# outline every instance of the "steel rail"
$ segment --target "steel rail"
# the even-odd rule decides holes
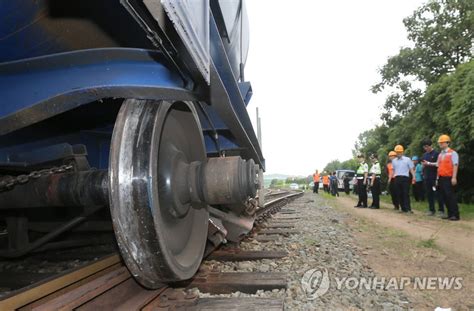
[[[14,310],[25,306],[41,299],[47,296],[58,292],[65,288],[90,278],[94,280],[93,276],[109,268],[110,272],[125,268],[123,262],[118,254],[111,254],[111,255],[79,268],[63,272],[58,276],[53,276],[39,282],[13,292],[0,300],[0,310]],[[256,222],[254,226],[258,226],[263,219],[278,211],[282,206],[287,204],[290,200],[302,195],[304,191],[295,191],[279,198],[273,199],[265,203],[264,207],[257,210],[256,214],[257,218]],[[133,278],[127,269],[127,275],[122,278],[126,279]],[[205,258],[218,248],[217,246],[203,258]],[[159,290],[161,294],[168,286],[165,286]]]

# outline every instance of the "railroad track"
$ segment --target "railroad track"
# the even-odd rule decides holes
[[[201,269],[191,280],[161,287],[155,290],[144,289],[134,279],[117,254],[113,254],[80,268],[57,275],[11,293],[0,300],[0,310],[108,310],[112,309],[117,310],[218,310],[231,308],[245,310],[283,310],[283,303],[282,299],[247,298],[200,298],[188,289],[194,288],[213,294],[231,293],[237,291],[254,294],[257,290],[268,290],[286,288],[286,275],[281,273],[263,273],[241,272],[226,273]],[[303,194],[303,192],[287,192],[283,195],[269,198],[264,207],[258,210],[254,229],[247,238],[264,242],[273,241],[275,236],[297,233],[292,229],[291,222],[296,219],[294,215],[297,211],[289,209],[282,210],[282,206],[286,205],[289,201]],[[287,256],[285,251],[243,251],[237,248],[214,249],[206,259],[229,261],[276,259]],[[279,210],[281,216],[272,218],[272,223],[265,223]]]

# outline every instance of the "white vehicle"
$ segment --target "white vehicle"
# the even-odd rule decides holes
[[[290,185],[290,189],[294,190],[298,190],[299,189],[299,185],[296,183],[291,183]]]
[[[343,190],[344,190],[344,180],[346,174],[349,178],[349,187],[352,191],[353,187],[352,180],[355,175],[355,171],[351,170],[336,170],[336,174],[338,185],[338,189]]]

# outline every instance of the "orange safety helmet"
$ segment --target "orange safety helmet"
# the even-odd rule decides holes
[[[451,140],[449,136],[445,134],[444,134],[440,136],[438,140],[438,144],[439,143],[451,142]]]
[[[389,157],[395,156],[398,154],[394,151],[390,151],[388,154]]]
[[[402,145],[397,145],[396,147],[395,145],[394,151],[397,153],[403,153],[404,151],[404,149]]]

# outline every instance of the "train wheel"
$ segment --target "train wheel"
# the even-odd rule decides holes
[[[202,132],[196,111],[192,105],[182,102],[171,103],[166,101],[136,100],[126,100],[122,106],[116,121],[112,138],[109,169],[109,191],[110,205],[115,234],[123,258],[127,266],[136,279],[145,287],[156,288],[164,283],[188,279],[194,275],[201,262],[206,242],[208,223],[208,212],[206,206],[187,203],[183,204],[178,190],[183,188],[182,169],[193,161],[206,161],[206,156]]]

